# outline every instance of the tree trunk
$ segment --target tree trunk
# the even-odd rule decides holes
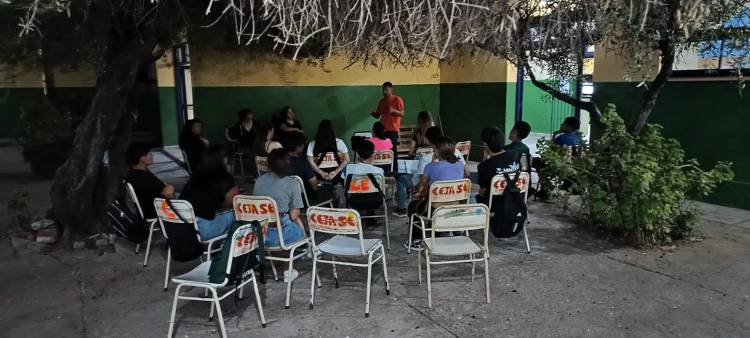
[[[655,107],[658,96],[660,92],[667,82],[672,73],[672,69],[675,59],[675,50],[670,40],[664,40],[659,43],[659,48],[661,56],[659,72],[650,86],[644,94],[640,108],[637,115],[631,120],[628,126],[628,131],[633,135],[639,134],[646,124],[650,115]]]
[[[530,65],[528,62],[524,62],[523,66],[532,83],[538,88],[553,96],[557,99],[569,104],[576,108],[588,111],[592,120],[599,120],[601,116],[601,112],[597,105],[592,101],[585,101],[575,98],[552,87],[547,84],[536,79],[535,75],[532,70]]]
[[[104,209],[112,198],[114,192],[113,185],[124,170],[124,151],[135,119],[128,111],[129,106],[128,101],[132,99],[131,92],[144,59],[144,54],[150,54],[156,43],[155,36],[135,35],[124,41],[114,43],[113,50],[104,69],[97,78],[95,94],[85,117],[77,128],[74,142],[68,160],[57,170],[51,190],[51,199],[55,216],[70,235],[77,236],[88,235],[99,232],[103,229]],[[109,151],[109,166],[105,168],[103,162],[106,151]]]

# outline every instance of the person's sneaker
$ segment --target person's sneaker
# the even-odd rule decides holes
[[[293,281],[294,280],[298,277],[299,274],[297,270],[296,269],[292,269],[291,274],[291,278],[290,278],[289,274],[289,270],[285,270],[284,273],[284,283],[288,283],[291,279]]]
[[[407,213],[406,209],[399,208],[395,208],[392,213],[394,217],[395,216],[400,218],[404,218],[407,217]]]
[[[408,240],[403,243],[404,247],[408,249],[410,248],[413,250],[419,250],[421,245],[421,240],[416,239],[411,241],[408,241]]]

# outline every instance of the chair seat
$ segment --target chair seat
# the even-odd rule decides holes
[[[362,256],[359,240],[352,237],[337,235],[327,240],[318,246],[318,247],[322,252],[338,256]],[[382,240],[378,239],[364,239],[363,242],[365,254],[375,247],[382,244]]]
[[[304,237],[293,243],[285,243],[287,247],[292,248],[309,242],[309,237]],[[284,249],[280,246],[266,246],[265,249],[267,251],[289,251],[285,249]]]
[[[466,236],[455,236],[453,237],[438,237],[434,239],[430,238],[424,240],[423,243],[430,252],[430,254],[445,256],[453,256],[475,254],[482,251],[481,247],[468,237]]]
[[[186,282],[201,283],[216,284],[209,282],[209,271],[211,263],[210,261],[202,263],[190,271],[184,274],[175,277],[171,280],[176,283]]]

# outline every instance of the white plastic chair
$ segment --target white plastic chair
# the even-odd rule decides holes
[[[393,173],[394,157],[393,151],[389,150],[383,150],[381,151],[377,151],[373,152],[372,159],[372,165],[382,168],[388,173]]]
[[[211,261],[202,263],[189,272],[173,278],[172,282],[177,284],[169,324],[168,338],[173,337],[175,318],[178,300],[186,300],[211,302],[211,308],[209,316],[210,321],[213,317],[214,306],[219,320],[221,337],[227,337],[220,301],[235,293],[239,289],[239,298],[242,299],[245,285],[252,282],[258,311],[262,327],[266,327],[266,322],[254,271],[251,267],[245,272],[246,276],[234,287],[230,287],[228,291],[220,296],[217,291],[222,288],[227,287],[229,280],[225,277],[222,283],[211,283],[209,277]],[[245,224],[235,231],[231,239],[231,245],[227,261],[226,274],[230,274],[234,258],[255,250],[259,247],[258,237],[253,224]],[[182,287],[192,287],[205,289],[207,293],[210,293],[210,297],[199,297],[180,295]]]
[[[140,205],[135,191],[132,185],[128,182],[126,182],[126,189],[129,198],[135,205],[141,218],[149,225],[149,232],[148,239],[146,243],[146,250],[143,265],[145,267],[147,266],[152,238],[154,232],[159,232],[161,228],[156,228],[157,218],[153,218],[145,219],[143,211]],[[139,253],[140,247],[140,243],[136,245],[135,254]]]
[[[504,193],[507,183],[503,175],[495,175],[491,182],[488,206],[492,211],[492,203],[495,196],[500,196]],[[519,173],[516,185],[523,195],[524,204],[527,203],[528,192],[531,180],[528,173],[523,171]],[[524,224],[523,231],[525,243],[526,243],[527,253],[531,253],[529,241],[526,230],[528,222]],[[513,179],[517,174],[513,173],[508,175]]]
[[[416,158],[420,158],[422,156],[429,154],[433,154],[434,150],[432,147],[420,147],[415,150],[415,156]]]
[[[304,183],[301,177],[294,175],[295,176],[291,176],[298,184],[299,185],[302,192],[303,201],[305,208],[306,209],[313,206],[327,206],[332,207],[333,205],[333,200],[331,199],[319,202],[312,206],[306,193],[306,192]],[[302,214],[305,214],[306,210],[303,210]]]
[[[256,154],[255,159],[255,163],[257,171],[258,176],[260,176],[268,172],[269,171],[268,162],[268,158],[264,156],[257,156]]]
[[[210,263],[212,254],[221,250],[221,242],[226,238],[226,234],[221,235],[207,240],[202,239],[198,230],[197,220],[192,206],[188,201],[182,200],[169,200],[176,210],[172,209],[165,199],[161,198],[154,198],[154,206],[163,236],[168,240],[168,236],[164,226],[164,222],[180,224],[186,224],[186,226],[192,226],[195,228],[197,239],[206,248],[203,253],[205,256],[205,261]],[[171,262],[171,250],[168,246],[167,262],[165,271],[164,288],[165,292],[168,288],[168,283],[170,274]],[[200,260],[204,261],[202,255]]]
[[[372,174],[380,187],[381,191],[378,190],[367,175],[361,174],[347,176],[351,177],[349,181],[349,186],[347,190],[347,198],[357,198],[357,195],[379,193],[382,197],[382,207],[383,213],[379,214],[364,216],[360,216],[361,219],[370,218],[383,218],[385,225],[386,246],[389,251],[390,249],[390,242],[389,229],[388,210],[387,203],[384,194],[386,190],[386,182],[385,177],[381,174]]]
[[[425,215],[420,215],[416,213],[412,214],[409,223],[409,243],[411,243],[413,236],[413,226],[417,220],[421,223],[416,226],[424,231],[426,228],[426,224],[430,222],[433,209],[436,203],[440,205],[448,203],[470,203],[471,193],[471,181],[467,178],[464,179],[454,180],[437,181],[430,185],[429,190],[427,209]],[[409,245],[406,252],[411,253],[411,245]]]
[[[311,283],[310,309],[314,309],[315,287],[316,277],[320,288],[320,278],[317,273],[317,263],[323,263],[332,264],[335,284],[337,288],[339,284],[336,269],[336,264],[368,268],[366,294],[365,317],[369,317],[372,272],[372,268],[375,263],[382,260],[384,278],[386,291],[386,295],[390,295],[388,279],[385,250],[380,239],[364,239],[363,234],[360,215],[355,209],[340,209],[313,207],[308,210],[307,218],[310,229],[313,248],[313,271]],[[334,234],[334,236],[319,244],[315,240],[315,232]],[[367,257],[367,263],[359,263],[347,261],[335,260],[343,257],[349,259]],[[322,259],[322,255],[329,255],[331,259]],[[352,237],[347,235],[357,236]]]
[[[475,274],[475,263],[484,261],[486,301],[490,303],[488,260],[489,255],[488,250],[489,208],[482,204],[468,204],[466,205],[454,205],[438,207],[433,213],[430,237],[427,237],[426,231],[422,228],[424,239],[420,248],[418,272],[419,284],[422,284],[422,258],[424,254],[427,275],[428,297],[428,307],[432,309],[431,270],[431,265],[472,263],[472,281]],[[472,230],[483,230],[483,243],[478,243],[470,238],[468,233]],[[466,236],[436,237],[436,232],[456,232],[465,232]],[[458,259],[433,261],[433,256],[447,257],[468,256],[468,259]]]
[[[471,141],[464,141],[460,142],[456,142],[456,148],[461,154],[466,162],[467,160],[468,162],[471,149]]]
[[[277,231],[278,237],[281,245],[277,247],[265,247],[267,254],[264,258],[270,263],[274,276],[274,280],[278,281],[278,274],[273,262],[280,261],[288,263],[288,274],[291,276],[294,261],[307,254],[309,250],[304,250],[296,251],[306,244],[309,248],[310,242],[310,237],[305,237],[294,243],[289,243],[285,242],[279,221],[281,220],[276,202],[273,198],[265,196],[236,195],[233,201],[236,220],[252,221],[266,218],[269,226],[268,231]],[[291,288],[293,280],[289,279],[287,282],[285,309],[290,309]],[[284,253],[288,252],[288,257],[273,256],[272,253]]]

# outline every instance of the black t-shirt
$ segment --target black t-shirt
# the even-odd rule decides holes
[[[493,177],[498,174],[507,173],[512,173],[520,171],[520,154],[515,151],[505,151],[481,162],[478,166],[478,183],[481,189],[489,189]]]
[[[223,209],[226,193],[235,186],[234,178],[226,171],[216,173],[208,174],[198,174],[191,176],[185,185],[179,197],[181,199],[186,200],[192,204],[196,216],[209,220],[215,219],[217,211]]]
[[[200,136],[196,135],[192,135],[188,137],[181,140],[179,146],[185,153],[189,164],[191,169],[195,169],[198,165],[201,156],[203,151],[208,147],[202,140]]]
[[[315,173],[312,168],[307,158],[303,156],[290,156],[290,159],[293,170],[293,175],[299,176],[303,181],[309,198],[313,191],[308,181],[311,178],[315,177]]]
[[[131,168],[124,179],[133,186],[140,206],[146,219],[156,217],[153,201],[154,198],[161,197],[161,193],[166,185],[149,171],[134,169]]]
[[[249,131],[242,127],[242,123],[237,123],[228,129],[229,136],[233,139],[237,141],[238,146],[247,149],[252,149],[255,142],[256,136],[256,132],[255,123],[253,123],[253,127]]]
[[[301,134],[303,130],[301,123],[297,120],[295,119],[290,125],[286,119],[278,123],[275,127],[275,132],[277,133],[278,137],[277,137],[280,141],[284,140],[287,136],[291,134],[296,133],[295,131],[290,132],[286,132],[281,129],[282,125],[290,128],[294,128],[298,129]]]

